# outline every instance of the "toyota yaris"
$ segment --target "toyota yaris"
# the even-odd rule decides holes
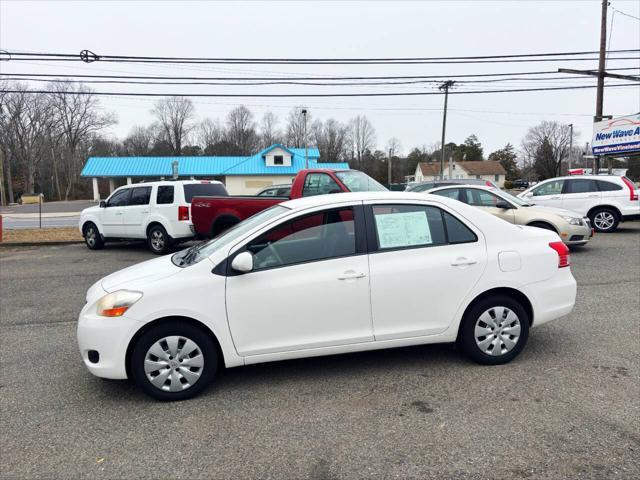
[[[530,329],[569,313],[575,304],[576,284],[569,267],[569,252],[556,233],[536,228],[512,225],[480,210],[451,199],[424,194],[379,192],[324,195],[286,202],[259,213],[211,241],[177,253],[138,264],[105,277],[90,288],[79,319],[77,335],[83,361],[93,375],[114,379],[130,378],[148,394],[160,400],[180,400],[196,395],[212,382],[218,369],[271,361],[440,342],[456,342],[469,357],[482,364],[503,364],[515,358],[525,346]]]

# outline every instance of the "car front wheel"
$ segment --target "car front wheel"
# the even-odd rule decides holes
[[[593,211],[590,216],[591,223],[596,231],[606,233],[616,231],[619,221],[618,217],[616,213],[610,209],[605,208],[601,208]]]
[[[145,393],[156,399],[165,401],[182,400],[195,396],[211,383],[217,370],[218,363],[215,345],[210,337],[196,326],[175,322],[160,324],[144,333],[137,342],[132,351],[130,369],[133,380]]]
[[[87,247],[92,250],[103,249],[104,243],[96,225],[92,223],[89,223],[84,226],[83,230],[83,234]]]
[[[527,313],[520,303],[507,296],[500,295],[487,298],[474,305],[465,315],[462,322],[458,343],[464,352],[473,360],[482,364],[494,365],[507,363],[517,356],[523,349],[527,341],[528,337],[530,319]]]

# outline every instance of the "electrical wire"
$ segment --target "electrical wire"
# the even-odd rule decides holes
[[[298,94],[230,94],[188,93],[161,93],[139,92],[105,92],[83,91],[27,90],[5,90],[5,93],[48,94],[75,95],[119,96],[136,97],[201,97],[224,98],[234,97],[251,98],[307,98],[330,97],[351,97],[412,96],[442,95],[440,91],[426,92],[396,92],[354,93]],[[449,95],[468,94],[505,93],[564,90],[573,90],[591,88],[596,88],[596,85],[582,86],[548,87],[536,88],[507,89],[485,90],[449,91]],[[625,87],[637,87],[637,84],[619,84],[615,85],[607,85],[606,88]]]

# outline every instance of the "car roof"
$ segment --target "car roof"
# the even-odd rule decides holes
[[[180,184],[184,185],[195,184],[222,184],[222,182],[217,180],[201,180],[165,180],[145,182],[135,183],[121,186],[117,188],[131,187],[150,186],[163,185],[161,186],[169,185],[173,185]]]
[[[365,201],[382,201],[386,202],[401,201],[417,201],[424,202],[426,198],[437,202],[441,202],[450,200],[443,197],[429,195],[424,193],[404,192],[389,192],[381,191],[379,192],[348,192],[313,196],[300,198],[283,202],[281,205],[295,210],[341,203]]]
[[[563,179],[561,180],[570,179],[597,179],[601,178],[608,179],[619,179],[623,177],[621,175],[607,174],[592,175],[590,174],[585,174],[581,175],[570,175],[558,177],[554,177],[540,181],[540,183],[549,181],[554,180]]]
[[[457,188],[468,188],[479,189],[489,191],[498,191],[501,189],[491,186],[482,185],[474,184],[453,184],[449,185],[446,185],[435,187],[430,191],[436,191],[445,190]]]

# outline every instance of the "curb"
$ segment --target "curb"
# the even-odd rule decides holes
[[[49,246],[62,245],[83,244],[85,240],[67,240],[63,241],[56,241],[34,242],[0,242],[0,249],[4,248],[15,247],[38,246]]]

